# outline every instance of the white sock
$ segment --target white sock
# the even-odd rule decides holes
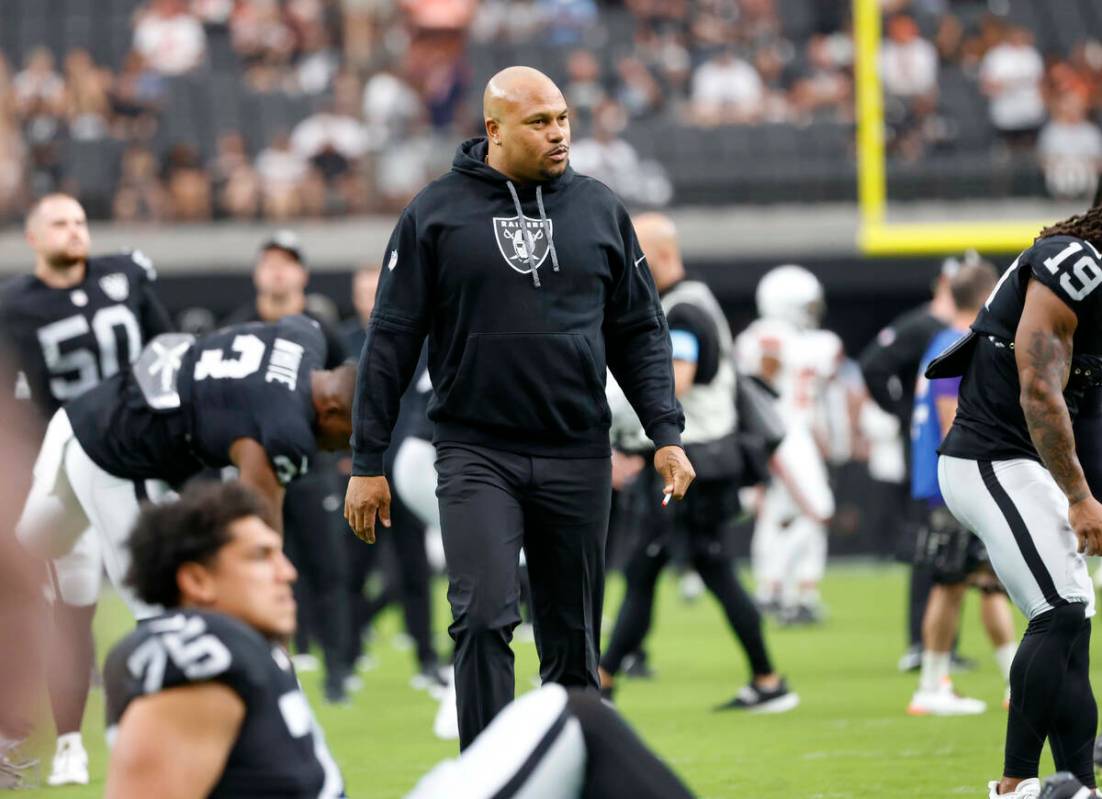
[[[1011,666],[1016,653],[1017,647],[1016,643],[1011,642],[1003,645],[997,648],[994,653],[995,658],[1005,682],[1009,684]]]
[[[921,675],[918,689],[925,692],[935,692],[941,690],[942,685],[948,680],[951,662],[951,654],[947,652],[936,652],[924,649],[922,655]]]
[[[75,748],[83,748],[81,732],[78,731],[57,736],[57,747],[59,750],[66,744]]]

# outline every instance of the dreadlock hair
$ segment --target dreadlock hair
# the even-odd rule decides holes
[[[1098,247],[1102,247],[1102,206],[1095,206],[1081,214],[1075,215],[1042,229],[1035,241],[1052,236],[1071,236],[1088,241]]]

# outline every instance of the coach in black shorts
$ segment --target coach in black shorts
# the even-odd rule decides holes
[[[422,191],[404,211],[383,257],[383,276],[359,366],[353,437],[354,463],[345,512],[357,536],[373,542],[376,512],[387,527],[390,495],[382,464],[402,394],[413,373],[424,336],[429,337],[429,369],[435,393],[428,412],[434,422],[441,521],[449,572],[461,747],[466,747],[514,695],[512,631],[518,623],[517,563],[523,545],[531,577],[535,634],[543,681],[596,688],[605,542],[610,500],[609,412],[604,395],[606,365],[612,370],[658,449],[654,460],[668,493],[680,499],[695,474],[679,444],[684,415],[675,397],[668,330],[652,279],[625,209],[609,188],[568,168],[570,129],[565,99],[550,79],[533,69],[512,66],[493,77],[483,98],[487,136],[461,144],[450,172]]]

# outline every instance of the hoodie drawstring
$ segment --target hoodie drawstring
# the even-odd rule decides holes
[[[536,198],[540,216],[541,228],[547,238],[554,273],[559,271],[559,265],[555,248],[551,232],[551,227],[545,212],[542,196],[542,187],[537,186],[536,193]]]
[[[535,247],[535,240],[528,228],[518,194],[514,185],[511,181],[505,181],[511,195],[517,215],[520,227],[525,237],[526,244],[527,260],[530,267],[533,283],[536,288],[541,287],[534,253]],[[542,187],[536,186],[536,199],[540,216],[540,227],[548,242],[549,251],[554,271],[559,272],[559,263],[551,232],[551,226],[546,214],[542,196]]]
[[[520,229],[525,235],[527,259],[532,277],[533,285],[537,288],[541,286],[537,271],[537,265],[534,255],[535,241],[525,222],[525,218],[521,204],[514,184],[510,181],[506,181],[506,184],[512,197],[517,214]]]

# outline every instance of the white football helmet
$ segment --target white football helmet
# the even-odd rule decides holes
[[[825,307],[823,288],[817,278],[806,268],[793,264],[785,264],[772,269],[760,280],[756,290],[756,305],[759,316],[764,319],[779,319],[790,323],[803,330],[818,329]]]

